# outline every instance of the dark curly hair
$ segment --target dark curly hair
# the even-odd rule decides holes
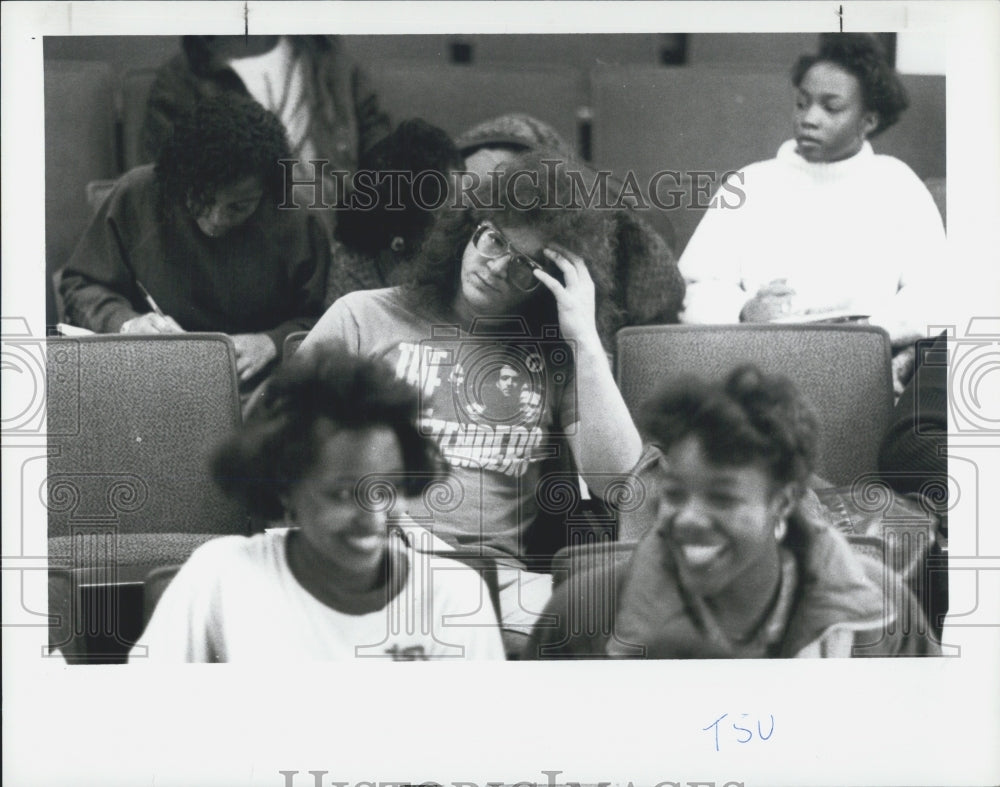
[[[910,104],[899,76],[888,60],[877,40],[871,35],[841,33],[822,37],[819,53],[800,57],[793,66],[792,79],[794,87],[799,87],[807,72],[817,63],[826,62],[836,65],[856,78],[860,86],[865,110],[877,113],[879,123],[869,136],[873,137],[894,125]]]
[[[283,201],[285,189],[284,171],[279,161],[291,157],[285,130],[279,119],[248,96],[227,93],[203,99],[192,110],[181,115],[175,124],[170,138],[161,149],[156,160],[155,170],[165,207],[186,206],[189,202],[195,213],[211,205],[218,190],[250,176],[260,176],[264,187],[265,198],[277,205]]]
[[[741,466],[762,460],[777,487],[792,483],[802,490],[815,465],[818,437],[818,423],[814,412],[792,383],[784,377],[766,375],[751,364],[735,368],[724,382],[711,382],[696,378],[684,377],[657,393],[645,404],[638,420],[639,429],[649,440],[665,451],[691,434],[698,437],[709,461],[722,466]]]
[[[405,244],[401,256],[410,257],[419,249],[422,238],[434,220],[434,212],[427,208],[428,204],[446,205],[449,200],[446,186],[454,182],[448,173],[463,170],[464,161],[454,143],[445,131],[418,118],[400,122],[396,130],[363,153],[354,176],[355,184],[363,183],[372,203],[370,207],[355,204],[337,211],[336,238],[348,246],[363,253],[373,254],[389,247],[394,237],[401,237]],[[425,172],[441,174],[416,183],[423,191],[415,196],[411,190],[413,179]],[[388,172],[401,172],[407,175],[393,180],[379,175]],[[439,195],[434,183],[444,189]],[[388,207],[393,202],[401,207]]]
[[[469,204],[443,213],[426,238],[420,255],[411,266],[406,284],[412,304],[439,317],[448,317],[459,287],[463,253],[478,223],[487,220],[502,228],[530,228],[540,233],[548,243],[557,243],[579,254],[585,261],[595,286],[597,328],[606,349],[613,347],[615,325],[620,324],[620,311],[614,298],[617,285],[613,273],[615,265],[612,241],[614,230],[610,222],[611,214],[587,206],[562,159],[537,151],[521,153],[504,166],[496,179],[486,178],[470,195]],[[558,323],[556,304],[550,292],[542,285],[535,289],[521,311],[533,330]]]
[[[417,495],[441,473],[442,464],[435,445],[419,431],[416,421],[419,409],[417,391],[397,379],[391,369],[378,362],[354,356],[339,346],[327,343],[296,354],[270,380],[259,409],[242,429],[219,445],[211,462],[214,479],[223,491],[246,506],[251,513],[275,520],[284,514],[282,499],[308,472],[316,460],[329,431],[317,427],[325,425],[336,430],[356,430],[384,426],[394,431],[402,452],[406,477],[401,487],[407,495]]]

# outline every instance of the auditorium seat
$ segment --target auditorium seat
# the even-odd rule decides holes
[[[793,381],[818,412],[820,436],[817,474],[837,485],[849,485],[864,475],[877,472],[878,447],[890,421],[893,400],[889,338],[883,329],[873,326],[847,325],[789,325],[755,324],[707,326],[684,325],[631,327],[622,329],[617,335],[616,378],[629,409],[635,414],[645,400],[664,384],[685,374],[719,380],[740,363],[754,363],[764,372],[784,375]]]
[[[785,74],[773,72],[735,72],[731,69],[692,66],[679,68],[627,66],[601,66],[591,70],[592,142],[593,161],[623,177],[631,170],[644,190],[655,173],[665,170],[680,172],[679,184],[671,175],[660,180],[660,201],[670,204],[670,191],[677,190],[680,205],[665,212],[677,230],[677,254],[682,251],[708,203],[706,195],[695,201],[691,172],[709,173],[698,177],[701,182],[713,184],[708,195],[714,192],[724,174],[754,161],[771,158],[782,141],[791,135],[791,87]],[[655,226],[664,213],[653,207],[647,216]]]
[[[90,61],[53,60],[46,63],[44,75],[45,203],[46,282],[67,261],[82,234],[90,215],[85,196],[86,185],[93,180],[112,178],[118,174],[115,152],[115,108],[112,70],[106,63]],[[49,291],[47,298],[47,323],[52,324],[57,321],[54,293]]]
[[[136,336],[110,335],[49,339],[47,345],[47,390],[49,446],[55,449],[49,460],[49,537],[71,535],[76,522],[113,523],[119,533],[242,533],[245,521],[208,478],[206,462],[214,441],[226,435],[240,423],[233,340],[221,334],[191,334]]]
[[[492,67],[448,65],[426,65],[414,62],[384,61],[368,64],[367,70],[382,106],[396,122],[413,117],[421,117],[455,136],[483,120],[512,112],[529,114],[554,126],[567,141],[576,145],[578,114],[586,102],[586,81],[583,72],[576,69],[551,66],[523,66]]]
[[[70,664],[85,662],[86,652],[85,632],[82,625],[83,617],[80,610],[80,601],[73,573],[65,568],[50,565],[48,571],[48,613],[50,618],[47,643],[51,653],[59,653]]]
[[[123,164],[125,171],[152,161],[145,151],[141,143],[141,132],[151,88],[156,75],[156,69],[147,68],[129,70],[123,75],[121,84],[122,98]]]
[[[75,593],[87,597],[78,603],[85,616],[113,611],[103,622],[82,621],[87,628],[100,631],[101,656],[121,661],[130,640],[141,631],[143,579],[152,567],[183,562],[197,546],[219,535],[248,533],[248,519],[239,507],[214,487],[207,464],[214,444],[240,424],[233,341],[222,334],[135,336],[108,335],[47,340],[47,425],[49,450],[47,488],[49,562],[73,573]]]
[[[156,567],[146,575],[144,586],[144,627],[147,625],[163,593],[181,567],[179,564]]]
[[[914,75],[902,74],[901,80],[909,98],[910,104],[897,123],[871,141],[876,153],[895,156],[905,162],[922,179],[946,177],[946,102],[945,75]]]

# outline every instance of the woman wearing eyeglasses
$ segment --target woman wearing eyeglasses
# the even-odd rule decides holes
[[[424,501],[423,509],[410,512],[449,547],[481,552],[498,558],[502,620],[509,653],[526,637],[551,592],[551,577],[527,570],[525,533],[540,515],[553,512],[561,501],[536,493],[544,458],[573,459],[593,495],[603,495],[616,475],[628,472],[639,461],[640,439],[616,385],[597,326],[614,320],[612,262],[605,215],[581,206],[566,172],[526,153],[508,163],[496,181],[485,181],[471,196],[470,205],[447,212],[429,234],[409,283],[400,287],[351,293],[335,302],[304,341],[303,351],[323,340],[338,339],[356,354],[386,359],[400,377],[416,387],[421,398],[421,429],[434,438],[451,469],[451,493]],[[488,406],[498,391],[516,397],[520,406],[499,409]],[[576,476],[569,461],[562,489],[576,495]]]

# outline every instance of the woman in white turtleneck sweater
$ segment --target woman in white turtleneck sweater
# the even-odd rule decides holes
[[[867,139],[893,124],[907,105],[901,84],[872,39],[866,36],[841,35],[830,38],[817,55],[800,58],[792,75],[796,87],[795,138],[784,143],[773,160],[752,164],[731,176],[717,207],[708,210],[681,258],[680,269],[688,283],[683,322],[698,323],[752,322],[801,317],[805,322],[829,313],[863,315],[888,330],[894,346],[906,345],[924,334],[934,318],[934,300],[942,298],[939,282],[945,263],[945,239],[942,221],[929,191],[907,165],[891,156],[875,155]]]

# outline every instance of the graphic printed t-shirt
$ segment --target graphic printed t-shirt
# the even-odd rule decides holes
[[[542,462],[567,448],[557,437],[577,420],[572,349],[561,339],[531,337],[520,319],[481,320],[469,333],[455,325],[437,324],[414,312],[404,301],[400,287],[350,293],[334,303],[305,342],[338,341],[357,355],[379,359],[392,366],[398,378],[416,387],[420,398],[420,429],[436,442],[451,471],[448,478],[430,487],[419,508],[408,512],[422,526],[456,547],[476,547],[516,558],[520,553],[520,534],[539,513],[535,494]]]

